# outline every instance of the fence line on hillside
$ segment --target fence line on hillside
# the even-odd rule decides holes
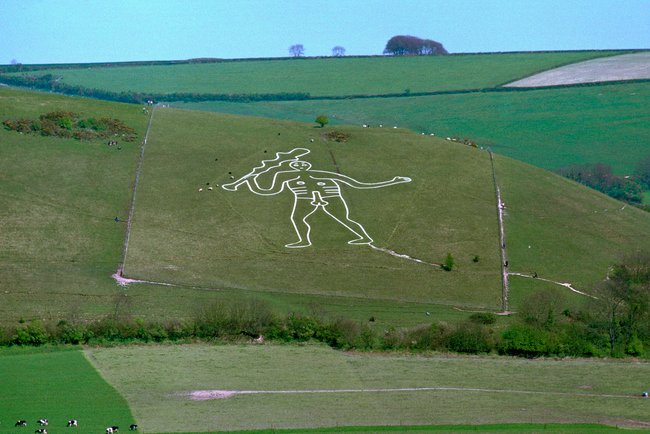
[[[497,180],[496,171],[493,154],[490,148],[486,149],[489,154],[497,205],[497,211],[499,227],[499,238],[501,258],[502,291],[502,312],[508,312],[509,306],[509,286],[508,259],[506,247],[506,239],[504,221],[504,217],[503,217],[505,205],[502,200],[500,187]]]
[[[153,105],[145,134],[141,144],[140,153],[136,169],[134,184],[132,190],[132,196],[127,221],[127,227],[122,252],[122,259],[116,274],[121,277],[122,277],[127,255],[134,213],[137,189],[140,175],[144,158],[145,148],[152,123],[156,107]]]

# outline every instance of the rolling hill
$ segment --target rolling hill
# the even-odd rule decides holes
[[[209,299],[258,297],[270,300],[279,311],[301,310],[318,303],[330,314],[366,318],[381,310],[386,321],[394,325],[419,323],[421,312],[440,305],[441,317],[460,314],[452,308],[499,310],[501,293],[496,205],[488,155],[479,149],[399,129],[339,127],[351,137],[344,144],[323,139],[322,132],[330,131],[294,122],[157,108],[154,116],[138,189],[131,240],[124,271],[126,276],[178,286],[136,284],[129,288],[132,313],[146,317],[162,315],[184,317]],[[126,219],[139,149],[136,143],[127,145],[120,151],[106,144],[28,135],[3,130],[2,193],[7,205],[2,212],[2,319],[10,323],[20,318],[53,318],[74,314],[89,319],[112,311],[121,290],[110,277],[121,263],[122,240],[127,226],[113,217]],[[512,270],[523,272],[537,271],[543,278],[572,283],[585,290],[605,275],[607,266],[626,250],[644,247],[650,224],[647,214],[544,171],[497,155],[497,170],[507,208],[506,225]],[[310,148],[309,160],[317,169],[341,173],[364,182],[375,182],[409,175],[413,182],[369,190],[343,189],[353,217],[363,224],[377,246],[432,263],[441,263],[448,252],[456,258],[457,266],[451,273],[363,246],[347,245],[351,233],[323,212],[313,215],[313,246],[307,249],[288,249],[283,246],[295,237],[290,220],[291,194],[267,199],[243,190],[206,189],[247,173],[269,155],[298,147]],[[117,116],[136,128],[142,138],[148,118],[137,106],[2,89],[2,116],[33,115],[54,108]],[[513,279],[513,300],[539,286],[542,282]]]

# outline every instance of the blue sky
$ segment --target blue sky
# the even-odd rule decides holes
[[[366,1],[344,0],[96,0],[0,0],[0,64],[9,64],[13,59],[23,64],[185,59],[199,57],[237,58],[287,56],[290,44],[304,44],[306,56],[328,56],[335,45],[344,46],[348,55],[380,55],[388,39],[393,35],[406,34],[439,41],[452,53],[509,51],[650,48],[650,0],[372,0]]]

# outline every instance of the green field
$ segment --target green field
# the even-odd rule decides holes
[[[157,110],[144,164],[125,273],[134,278],[216,288],[233,288],[419,302],[499,307],[500,286],[493,189],[488,154],[463,146],[458,146],[400,131],[348,129],[352,138],[345,144],[320,139],[320,130],[304,124],[277,122],[164,109]],[[296,239],[289,219],[293,199],[291,193],[270,197],[259,197],[244,189],[232,193],[218,188],[207,192],[207,182],[214,186],[229,181],[229,171],[237,178],[276,152],[308,145],[312,152],[306,157],[317,169],[335,171],[332,155],[344,174],[365,182],[386,180],[398,175],[413,177],[412,183],[370,190],[345,189],[351,213],[375,240],[375,246],[388,248],[430,262],[441,262],[449,251],[457,257],[458,272],[446,273],[438,268],[410,262],[361,246],[350,246],[346,242],[355,237],[322,213],[316,213],[312,220],[313,247],[305,249],[286,249],[283,245]],[[485,259],[476,264],[470,261],[476,254]]]
[[[156,111],[140,182],[126,273],[129,277],[173,283],[178,286],[130,285],[128,313],[148,319],[192,317],[200,307],[218,300],[231,301],[246,297],[267,300],[277,313],[300,312],[365,321],[375,316],[375,327],[411,326],[436,320],[453,320],[470,315],[455,308],[497,310],[501,307],[496,209],[487,153],[473,148],[398,129],[339,127],[352,135],[347,143],[326,142],[320,135],[323,130],[292,122],[165,109]],[[0,193],[5,200],[0,228],[1,323],[13,326],[19,318],[57,321],[61,318],[91,319],[114,312],[123,290],[109,277],[120,265],[125,223],[115,223],[114,216],[126,219],[139,146],[126,143],[121,151],[102,143],[23,135],[1,129],[2,155],[0,177]],[[563,179],[500,156],[496,160],[507,208],[506,223],[512,271],[531,272],[590,291],[591,285],[604,277],[607,267],[629,249],[643,248],[650,225],[648,215]],[[293,250],[282,247],[295,236],[290,222],[291,196],[260,197],[246,191],[228,192],[220,189],[198,192],[209,181],[213,186],[245,173],[271,153],[299,146],[310,146],[309,160],[319,169],[334,170],[333,154],[342,173],[370,183],[400,175],[413,177],[410,183],[372,190],[345,190],[353,215],[375,239],[375,244],[431,262],[442,262],[448,252],[455,256],[457,268],[450,273],[363,247],[346,245],[350,234],[324,215],[314,215],[313,248]],[[4,117],[31,116],[58,108],[123,119],[143,135],[148,118],[135,106],[3,89],[0,93],[0,111]],[[512,278],[512,308],[531,291],[548,286],[540,281]]]
[[[48,431],[55,433],[64,431],[68,420],[77,418],[81,432],[103,432],[107,426],[116,425],[126,429],[134,420],[126,401],[108,384],[88,362],[81,351],[69,349],[65,350],[9,348],[0,350],[0,433],[31,432],[38,428],[37,421],[43,418],[49,419]],[[27,428],[14,428],[14,423],[20,419],[26,420],[28,424]]]
[[[603,161],[623,175],[647,152],[650,85],[646,82],[574,88],[411,97],[240,104],[214,103],[182,106],[220,112],[156,108],[144,155],[124,272],[127,277],[151,281],[120,287],[111,277],[120,264],[138,157],[149,119],[140,106],[0,88],[0,121],[65,109],[89,117],[116,117],[138,131],[137,141],[110,148],[103,140],[85,142],[0,131],[0,341],[11,327],[37,318],[52,327],[61,319],[90,322],[113,314],[159,322],[192,319],[208,305],[245,299],[265,300],[276,314],[305,313],[323,319],[345,318],[371,325],[377,335],[387,330],[448,321],[452,327],[476,311],[500,311],[502,300],[496,197],[488,152],[443,139],[448,136],[467,137],[495,150],[496,174],[505,203],[505,230],[511,272],[530,273],[589,292],[625,253],[649,247],[650,214],[511,157],[550,169],[568,164]],[[495,432],[538,432],[548,428],[545,424],[596,424],[648,427],[648,401],[641,398],[650,364],[633,360],[526,360],[507,357],[346,353],[317,345],[211,345],[197,343],[83,349],[0,349],[0,433],[11,432],[17,419],[49,418],[53,434],[70,418],[80,419],[80,429],[99,432],[112,423],[124,427],[136,419],[145,433],[318,427],[337,432],[369,432],[407,428],[453,432],[473,429]],[[309,92],[313,95],[342,95],[491,87],[556,65],[612,53],[578,52],[407,58],[353,58],[225,62],[213,64],[52,70],[68,83],[114,90],[224,92]],[[441,263],[450,252],[456,264],[450,272],[360,245],[348,245],[351,233],[320,209],[310,217],[312,246],[302,249],[285,248],[296,236],[291,222],[292,192],[264,198],[244,188],[232,192],[220,188],[279,152],[308,147],[313,169],[343,174],[367,183],[408,176],[412,181],[375,189],[341,188],[352,218],[361,223],[377,246],[430,263]],[[562,288],[571,311],[588,299],[547,281],[511,276],[510,307],[515,313],[527,296],[539,290]],[[225,400],[188,400],[189,392],[209,389],[270,392],[233,395]],[[602,426],[551,425],[551,432],[610,432]],[[323,135],[334,130],[350,135],[344,144],[329,140]],[[324,129],[314,127],[313,118],[323,112],[333,121]],[[518,318],[500,317],[491,334]]]
[[[498,230],[488,154],[478,149],[398,129],[340,127],[352,137],[344,144],[322,140],[319,129],[302,124],[164,109],[157,111],[148,147],[125,272],[129,277],[210,288],[223,288],[443,304],[496,310],[500,304]],[[572,283],[586,290],[603,277],[609,264],[630,248],[643,248],[650,225],[648,214],[620,203],[554,175],[503,157],[497,157],[497,167],[503,186],[512,270],[527,273],[535,271],[552,280]],[[349,233],[322,215],[313,218],[314,245],[307,249],[288,250],[282,246],[295,238],[290,221],[291,196],[259,197],[244,189],[232,193],[219,189],[201,192],[197,189],[218,185],[244,174],[268,155],[306,145],[313,151],[305,158],[321,169],[335,170],[332,155],[343,173],[365,181],[388,179],[397,174],[412,176],[414,182],[375,190],[346,190],[352,211],[374,237],[376,245],[431,262],[441,262],[448,251],[457,259],[457,271],[448,273],[359,246],[348,246]],[[530,281],[520,285],[533,289],[539,283]],[[479,254],[480,263],[471,262]]]
[[[293,59],[229,61],[216,63],[143,66],[126,66],[112,67],[92,66],[72,69],[60,68],[26,73],[30,75],[52,74],[62,78],[62,83],[119,92],[126,91],[161,93],[187,92],[192,93],[243,93],[247,94],[262,93],[303,92],[316,96],[367,95],[412,92],[425,92],[495,87],[561,65],[594,58],[625,53],[621,51],[580,51],[575,52],[515,53],[439,56]]]
[[[434,133],[440,137],[454,137],[469,138],[501,154],[550,170],[573,164],[604,162],[611,165],[615,173],[622,175],[631,174],[638,159],[649,154],[650,130],[647,125],[650,118],[650,108],[647,103],[650,93],[650,83],[622,84],[510,92],[495,92],[398,98],[360,99],[337,101],[312,101],[237,103],[216,102],[194,103],[173,103],[177,107],[312,122],[319,113],[327,113],[333,124],[363,124],[393,126],[410,129],[418,133]]]
[[[233,346],[175,345],[88,349],[87,354],[102,375],[126,398],[142,428],[148,432],[233,430],[271,428],[300,428],[362,425],[485,424],[517,422],[536,423],[602,423],[625,425],[648,423],[647,400],[639,398],[650,369],[648,363],[572,360],[527,360],[510,358],[385,355],[344,353],[313,345],[301,346]],[[189,399],[188,394],[198,390],[273,391],[277,393],[235,395],[225,399],[198,401]],[[312,393],[282,393],[278,391],[342,390],[350,392]],[[436,390],[384,391],[379,389],[440,388]]]
[[[39,319],[56,322],[61,318],[89,320],[114,312],[118,295],[124,292],[110,277],[120,264],[125,224],[113,221],[116,215],[126,220],[138,152],[138,144],[125,144],[120,151],[101,142],[80,142],[69,139],[22,135],[0,128],[0,140],[3,157],[0,161],[0,196],[4,200],[0,212],[0,305],[0,324],[15,325],[19,319]],[[263,291],[247,290],[245,296],[267,300],[278,313],[301,312],[365,321],[372,316],[376,316],[378,326],[412,326],[428,320],[423,313],[428,310],[441,319],[465,318],[468,314],[434,303],[414,303],[319,295],[268,292],[266,286]],[[88,115],[117,117],[136,128],[142,138],[148,120],[139,107],[40,93],[0,89],[0,115],[2,119],[20,117],[36,118],[39,114],[58,109],[74,111]],[[174,287],[140,284],[129,287],[129,313],[148,319],[192,317],[199,307],[219,300],[228,301],[242,299],[241,289],[206,290],[202,288]],[[244,129],[255,125],[257,121],[242,123]]]

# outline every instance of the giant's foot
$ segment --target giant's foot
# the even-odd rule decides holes
[[[360,237],[362,238],[355,239],[348,242],[348,244],[353,245],[358,245],[371,244],[373,241],[374,240],[368,237]]]
[[[302,248],[311,246],[311,242],[309,241],[299,240],[299,241],[285,245],[286,248]]]

